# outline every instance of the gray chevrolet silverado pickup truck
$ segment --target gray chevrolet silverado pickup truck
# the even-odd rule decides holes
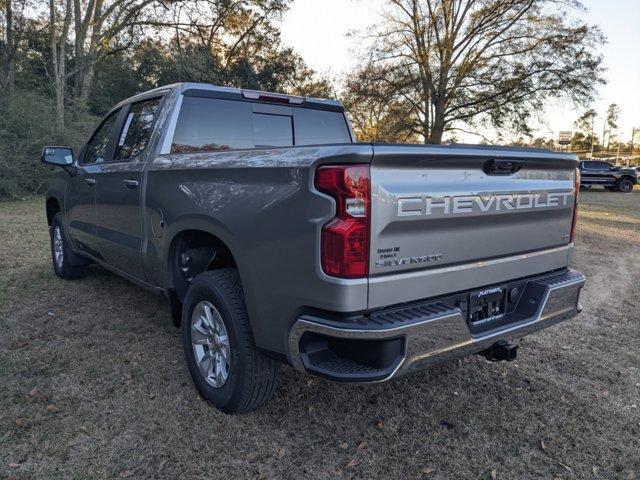
[[[580,180],[576,156],[549,151],[493,147],[371,144],[356,142],[341,104],[333,101],[187,83],[152,90],[119,103],[105,118],[76,157],[69,147],[44,147],[42,161],[58,166],[45,199],[55,274],[65,279],[79,278],[93,262],[169,299],[174,320],[180,326],[187,367],[200,395],[225,412],[246,412],[263,404],[274,391],[279,360],[301,371],[335,381],[374,382],[391,379],[436,363],[478,352],[495,361],[514,358],[517,338],[575,316],[581,309],[578,300],[585,276],[570,269]]]

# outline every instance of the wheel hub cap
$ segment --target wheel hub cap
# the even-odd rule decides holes
[[[230,344],[226,328],[219,312],[210,302],[202,301],[194,308],[191,319],[191,337],[194,356],[200,372],[207,383],[215,388],[221,388],[228,379],[230,367]]]

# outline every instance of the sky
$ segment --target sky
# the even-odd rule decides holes
[[[343,75],[356,65],[359,46],[357,37],[349,36],[349,32],[364,31],[378,20],[382,0],[295,0],[291,8],[285,15],[282,22],[282,36],[285,43],[294,47],[310,67],[321,73],[333,76]],[[599,49],[604,56],[605,76],[608,83],[598,89],[598,98],[594,105],[600,116],[596,120],[595,132],[601,136],[606,108],[611,103],[618,103],[623,111],[619,122],[622,141],[629,141],[632,127],[640,127],[640,0],[582,0],[587,9],[584,18],[589,24],[598,25],[609,41]],[[559,130],[572,130],[574,121],[583,111],[573,109],[572,105],[550,104],[544,117],[549,120],[535,125],[536,131],[534,135],[557,138]],[[478,141],[478,137],[458,138],[463,142]]]

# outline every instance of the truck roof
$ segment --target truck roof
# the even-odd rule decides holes
[[[155,93],[165,92],[171,90],[177,91],[187,96],[198,96],[202,97],[270,103],[288,103],[292,106],[344,112],[344,108],[338,100],[310,97],[303,97],[273,92],[268,92],[230,87],[212,85],[212,84],[192,82],[181,82],[158,87],[148,91],[143,92],[120,102],[117,106],[141,99]],[[289,98],[289,102],[285,101]]]

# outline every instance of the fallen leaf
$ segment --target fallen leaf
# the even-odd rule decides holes
[[[47,411],[52,412],[57,412],[59,410],[58,407],[52,404],[51,404],[47,406]]]
[[[348,448],[348,444],[345,442],[341,442],[343,443],[340,443],[339,447],[342,449],[346,449]]]
[[[354,459],[353,459],[349,461],[349,462],[346,466],[346,468],[351,468],[355,467],[358,463],[358,461]]]
[[[382,420],[381,420],[379,421],[378,421],[376,425],[378,429],[382,430],[383,428],[384,430],[384,424]]]
[[[572,468],[560,462],[559,461],[559,465],[565,468],[567,471],[572,472]]]
[[[594,466],[593,465],[592,470],[593,474],[596,475],[597,475],[598,471],[598,468]]]
[[[544,441],[544,440],[541,439],[540,442],[540,447],[544,452],[547,448],[546,445]]]
[[[434,472],[434,469],[430,467],[424,467],[421,469],[421,473],[426,474],[430,474]]]
[[[286,451],[284,448],[276,448],[276,453],[278,457],[278,458],[282,459],[285,455]]]
[[[35,397],[38,393],[38,391],[37,387],[35,387],[29,392],[28,396],[31,398]]]
[[[632,472],[628,475],[627,480],[636,480],[637,478],[636,474],[633,472]]]
[[[133,475],[133,472],[129,470],[125,470],[125,471],[120,472],[119,476],[122,478],[127,478]]]
[[[363,441],[359,443],[356,449],[358,450],[356,451],[361,451],[367,448],[368,447],[368,443],[365,441]]]
[[[23,419],[19,418],[18,417],[15,421],[15,425],[19,427],[23,427],[25,423]]]
[[[21,464],[15,463],[9,463],[9,468],[18,468],[22,465]]]
[[[492,480],[496,480],[497,478],[497,472],[495,469],[491,471],[491,478]]]

